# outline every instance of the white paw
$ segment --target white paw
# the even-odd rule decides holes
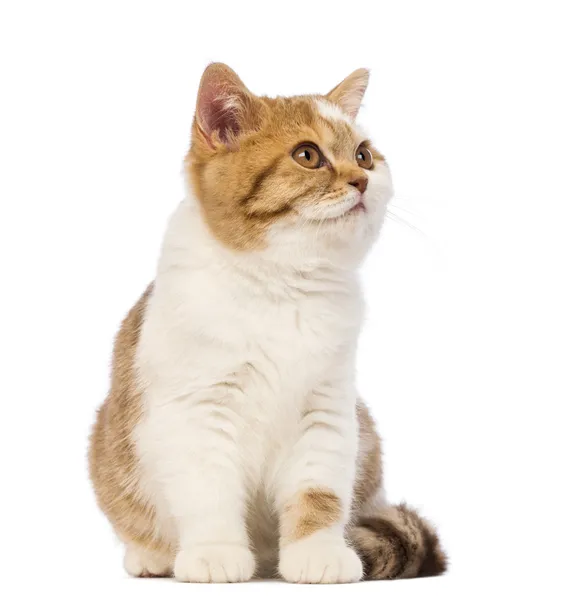
[[[279,568],[280,573],[285,580],[295,583],[347,583],[359,581],[362,576],[362,564],[356,553],[342,542],[329,543],[312,540],[308,538],[289,544],[281,550]]]
[[[126,547],[124,562],[124,567],[127,573],[133,577],[148,577],[153,576],[157,577],[171,575],[171,564],[165,557],[150,553],[140,551],[130,546]]]
[[[255,560],[250,550],[244,546],[232,544],[214,544],[210,545],[199,545],[180,551],[176,557],[174,571],[176,579],[187,582],[214,583],[220,583],[248,581],[253,575],[255,568]]]
[[[132,577],[142,577],[147,573],[139,555],[137,552],[130,548],[127,548],[125,552],[124,563],[124,567],[127,573]]]

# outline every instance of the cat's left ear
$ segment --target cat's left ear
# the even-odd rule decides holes
[[[225,64],[219,63],[212,63],[207,67],[202,76],[198,94],[195,121],[196,130],[212,148],[221,143],[231,147],[235,145],[237,138],[245,132],[255,127],[258,108],[258,99],[247,88],[235,72]]]
[[[369,77],[369,70],[362,68],[356,70],[352,73],[326,95],[327,99],[337,105],[354,120],[357,115],[364,95],[368,85]]]

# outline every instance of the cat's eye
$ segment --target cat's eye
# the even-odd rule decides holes
[[[360,145],[356,152],[356,159],[358,166],[364,169],[371,169],[374,163],[372,154],[368,148],[364,145]]]
[[[302,144],[295,149],[292,154],[292,158],[300,165],[309,169],[316,169],[320,167],[323,161],[322,156],[318,148],[311,144]]]

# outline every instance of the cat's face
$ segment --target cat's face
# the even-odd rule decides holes
[[[231,69],[222,64],[211,64],[202,77],[193,129],[192,146],[187,159],[188,173],[206,221],[213,235],[225,245],[237,251],[258,252],[277,262],[297,265],[308,260],[325,260],[338,264],[356,263],[363,257],[380,229],[386,205],[392,194],[391,180],[386,163],[354,121],[367,84],[368,74],[366,70],[357,70],[325,96],[303,96],[272,99],[251,94]]]

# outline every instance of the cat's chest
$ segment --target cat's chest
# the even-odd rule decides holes
[[[184,293],[174,299],[170,293],[155,296],[142,339],[147,367],[152,368],[160,381],[174,381],[181,392],[192,392],[234,378],[245,396],[254,395],[264,401],[277,402],[279,397],[302,397],[307,391],[327,378],[346,351],[354,349],[361,319],[362,306],[359,295],[344,292],[299,294],[294,297],[276,297],[270,294],[249,294],[233,293],[224,287],[207,286],[205,294]]]
[[[356,338],[358,332],[360,319],[360,307],[349,298],[341,297],[302,297],[295,301],[285,300],[275,302],[270,299],[251,298],[244,306],[224,307],[221,318],[214,321],[213,329],[216,335],[221,335],[233,345],[239,352],[254,355],[262,354],[280,365],[290,365],[305,360],[318,361],[337,352],[339,348]]]
[[[227,335],[232,344],[224,357],[232,372],[241,372],[241,386],[244,391],[244,400],[249,399],[252,406],[260,405],[269,416],[276,414],[281,407],[299,409],[307,396],[315,387],[329,380],[346,353],[353,349],[358,331],[358,322],[352,308],[328,298],[307,298],[296,302],[271,303],[267,302],[255,302],[230,322]]]

